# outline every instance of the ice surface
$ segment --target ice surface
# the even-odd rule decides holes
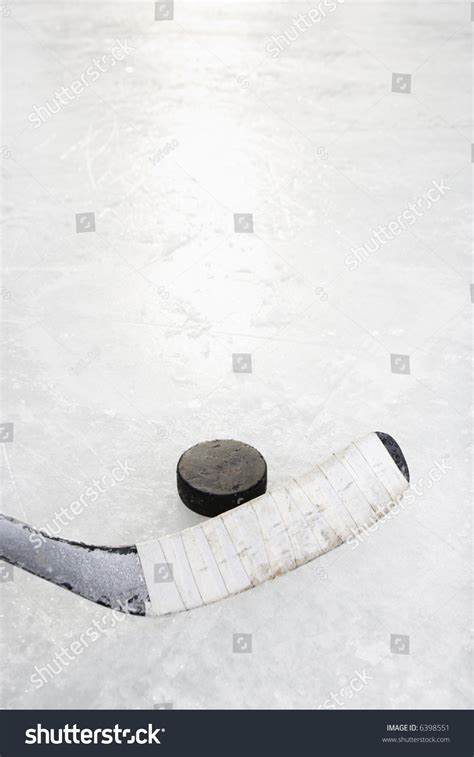
[[[469,62],[471,34],[468,2],[346,2],[304,32],[275,59],[265,47],[310,5],[296,2],[177,2],[174,22],[154,22],[154,3],[99,2],[12,3],[2,25],[5,63],[2,142],[4,247],[3,422],[14,422],[14,441],[3,443],[3,512],[40,528],[83,497],[83,510],[62,528],[61,537],[113,546],[144,541],[202,521],[182,505],[176,493],[175,467],[182,450],[204,439],[235,438],[256,446],[268,461],[270,490],[368,431],[387,431],[402,445],[417,491],[394,518],[317,561],[230,600],[164,620],[112,617],[112,613],[21,571],[1,583],[2,706],[13,708],[148,708],[167,701],[177,708],[284,708],[329,706],[364,708],[465,708],[469,706],[470,530],[468,424],[471,139]],[[118,38],[135,49],[36,129],[27,117],[115,45]],[[344,260],[441,179],[450,187],[431,209],[351,271]],[[89,640],[53,679],[39,685],[31,676],[81,637]],[[254,234],[234,233],[234,213],[254,213]],[[412,73],[411,94],[391,92],[393,72]],[[76,214],[95,212],[95,233],[76,233]],[[252,373],[233,373],[233,353],[252,354]],[[252,634],[252,653],[233,653],[233,634]],[[391,354],[410,356],[410,373],[391,373]],[[391,636],[410,636],[409,655],[391,652]],[[347,688],[357,670],[371,676],[358,694]],[[113,476],[119,460],[134,469],[119,482]],[[102,629],[95,641],[83,636],[95,621]],[[104,477],[103,492],[95,499],[89,492]]]

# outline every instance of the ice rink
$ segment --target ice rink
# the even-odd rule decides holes
[[[472,706],[469,653],[471,546],[470,470],[471,148],[471,3],[456,1],[296,2],[157,2],[28,2],[7,0],[0,12],[3,63],[2,144],[3,313],[2,512],[41,528],[57,524],[57,513],[83,498],[83,511],[60,528],[60,537],[105,545],[131,544],[180,530],[203,519],[184,508],[176,493],[175,466],[184,449],[205,439],[235,438],[253,445],[267,458],[269,489],[302,473],[340,447],[373,430],[392,434],[405,452],[415,490],[396,514],[320,559],[232,599],[166,619],[123,617],[4,563],[0,576],[2,708],[207,708],[467,708]],[[246,635],[245,653],[234,652],[234,634]],[[92,501],[91,482],[104,479],[103,492]],[[118,461],[129,468],[122,482],[113,478]],[[63,86],[73,96],[54,101]]]

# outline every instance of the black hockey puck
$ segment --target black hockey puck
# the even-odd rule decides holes
[[[214,440],[197,444],[183,453],[177,464],[177,486],[179,495],[184,504],[193,511],[205,516],[214,517],[241,504],[265,493],[267,482],[267,466],[264,458],[254,447],[236,440]]]

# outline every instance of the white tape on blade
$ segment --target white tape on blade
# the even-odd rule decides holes
[[[393,499],[398,498],[408,486],[408,483],[382,442],[375,433],[371,433],[353,443],[360,451]]]
[[[321,515],[333,531],[338,540],[339,544],[347,540],[357,527],[355,522],[350,514],[347,510],[343,502],[322,471],[319,466],[311,472],[298,477],[297,481],[312,503],[316,505],[321,513]]]
[[[181,534],[177,533],[169,536],[163,537],[159,540],[161,546],[167,562],[171,564],[173,578],[179,593],[186,609],[190,609],[203,605],[203,600],[199,590],[185,550]]]
[[[318,511],[296,479],[292,479],[288,485],[287,488],[295,505],[302,516],[307,528],[309,528],[319,546],[320,554],[322,554],[333,548],[337,539],[332,529],[327,526]]]
[[[245,505],[226,512],[221,517],[240,558],[243,566],[253,586],[257,585],[273,577],[264,541],[255,512],[250,504],[246,503]],[[257,504],[261,498],[257,498]]]
[[[274,500],[269,494],[265,494],[257,499],[252,507],[259,523],[261,532],[265,541],[266,552],[268,557],[271,573],[274,576],[282,574],[296,567],[296,563],[293,552],[288,532]]]
[[[391,496],[360,451],[355,444],[351,444],[336,455],[342,464],[353,478],[369,502],[375,514],[380,515],[380,510],[383,513],[388,511],[391,500]]]
[[[322,554],[322,548],[301,512],[298,508],[294,498],[293,493],[296,488],[296,482],[291,482],[288,486],[282,487],[273,491],[271,495],[285,524],[290,540],[295,561],[297,566],[301,565]],[[254,500],[254,507],[258,507],[258,502]]]
[[[339,496],[358,527],[361,528],[364,524],[368,522],[373,513],[373,509],[356,484],[354,479],[334,454],[326,461],[319,466]]]
[[[240,558],[221,517],[214,517],[200,525],[214,554],[215,558],[229,595],[235,594],[250,588],[252,584],[243,566]]]
[[[400,496],[409,484],[377,435],[369,434],[331,457],[308,473],[293,480],[287,485],[197,526],[152,542],[137,545],[150,598],[147,614],[164,615],[208,604],[248,589],[307,562],[336,547],[369,522],[381,517],[393,499]],[[167,570],[171,565],[171,578]]]
[[[173,568],[169,568],[164,552],[159,541],[155,541],[137,545],[138,554],[142,565],[146,583],[148,590],[153,614],[163,615],[180,612],[186,609],[173,578]]]
[[[192,572],[204,604],[208,604],[219,600],[229,595],[214,554],[206,538],[205,534],[200,526],[196,526],[182,532],[182,538]]]

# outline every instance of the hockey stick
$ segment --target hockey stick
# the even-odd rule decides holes
[[[381,518],[400,497],[409,484],[408,468],[400,447],[389,435],[378,432],[369,434],[336,453],[307,473],[292,480],[286,485],[184,531],[141,544],[114,548],[88,545],[48,536],[13,518],[0,515],[0,558],[99,604],[131,614],[160,616],[183,611],[212,603],[246,590],[313,560],[340,545],[370,522]]]

